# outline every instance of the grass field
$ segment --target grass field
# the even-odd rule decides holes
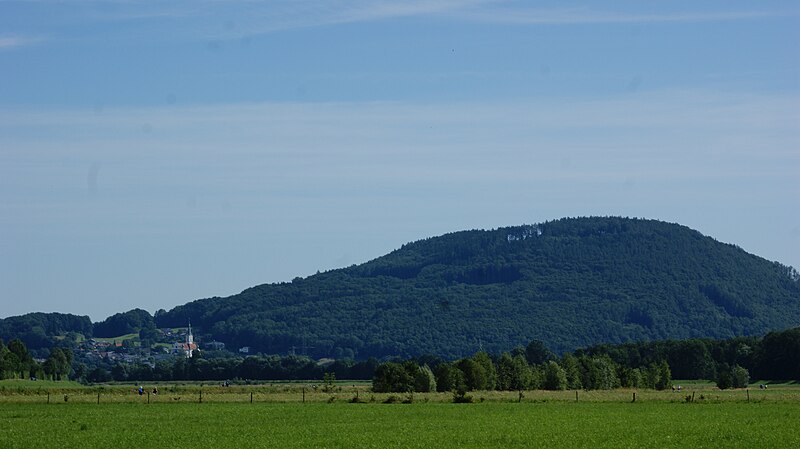
[[[428,448],[592,447],[717,448],[723,447],[800,448],[800,435],[795,427],[800,418],[800,404],[781,402],[670,403],[664,401],[628,403],[598,402],[558,402],[536,403],[489,402],[470,404],[426,403],[403,404],[297,403],[240,403],[82,404],[0,404],[0,448],[136,447],[163,448],[197,447],[220,448],[264,447],[269,448]]]
[[[93,337],[93,339],[97,341],[110,343],[117,342],[121,343],[123,340],[132,339],[138,339],[139,335],[138,333],[130,333],[132,334],[127,334],[115,337]]]
[[[184,383],[158,385],[159,395],[137,395],[133,384],[108,385],[88,387],[71,382],[0,380],[0,448],[142,447],[157,448],[205,447],[210,448],[290,448],[294,447],[359,448],[614,447],[707,447],[800,448],[800,386],[793,384],[773,384],[766,390],[754,389],[721,391],[704,382],[685,383],[683,392],[643,390],[579,391],[577,403],[574,391],[527,391],[521,401],[518,392],[474,392],[472,404],[452,404],[452,395],[444,393],[406,395],[372,394],[367,383],[338,382],[332,391],[323,392],[320,383],[276,382],[271,384],[222,387],[216,384]],[[412,400],[413,404],[383,403],[391,396],[397,402]],[[357,395],[361,403],[349,403]],[[150,391],[154,384],[144,384]]]

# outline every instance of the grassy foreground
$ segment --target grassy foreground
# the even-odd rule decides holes
[[[795,426],[800,420],[800,404],[792,402],[730,402],[708,403],[645,402],[629,403],[589,402],[582,403],[558,402],[530,403],[490,402],[471,404],[425,403],[403,404],[353,404],[338,402],[332,404],[320,403],[110,403],[101,405],[86,403],[10,403],[0,404],[0,448],[140,447],[157,448],[205,447],[210,448],[264,447],[269,448],[394,448],[625,447],[673,447],[714,448],[727,447],[780,448],[800,447],[800,436]]]

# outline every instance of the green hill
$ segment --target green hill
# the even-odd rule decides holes
[[[15,338],[21,339],[28,348],[35,349],[52,347],[65,336],[73,341],[77,341],[83,338],[92,336],[93,324],[88,316],[79,316],[71,314],[53,313],[43,313],[37,312],[0,319],[0,338],[7,342]]]
[[[334,270],[287,283],[259,285],[229,297],[201,299],[155,315],[158,327],[183,326],[190,319],[202,334],[227,343],[229,347],[250,346],[252,351],[275,353],[297,352],[319,357],[411,356],[430,353],[449,358],[470,355],[480,348],[497,353],[539,338],[556,352],[597,344],[697,337],[725,338],[743,335],[756,335],[800,325],[800,279],[792,268],[749,254],[734,245],[724,244],[683,226],[650,220],[619,218],[575,218],[517,227],[457,232],[411,243],[385,256],[357,266]]]

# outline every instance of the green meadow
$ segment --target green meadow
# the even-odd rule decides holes
[[[718,390],[709,384],[691,383],[681,392],[644,390],[578,391],[578,401],[574,391],[527,391],[521,399],[518,392],[472,392],[473,403],[453,404],[451,394],[372,394],[368,384],[340,382],[326,392],[315,383],[282,383],[230,386],[185,383],[157,385],[159,395],[137,395],[132,384],[86,387],[67,382],[47,383],[24,381],[0,382],[0,448],[135,448],[179,448],[186,447],[229,448],[263,447],[268,448],[482,448],[537,447],[718,448],[723,447],[782,448],[800,447],[800,435],[795,426],[800,420],[800,387],[793,384],[773,384],[766,390]]]
[[[800,419],[800,404],[779,402],[728,402],[706,403],[647,402],[627,403],[604,402],[488,402],[468,404],[435,403],[392,404],[374,403],[178,403],[38,404],[0,403],[0,447],[11,448],[131,447],[166,448],[196,447],[219,448],[263,447],[268,448],[482,448],[537,447],[718,448],[722,447],[783,448],[800,447],[800,436],[795,425]]]

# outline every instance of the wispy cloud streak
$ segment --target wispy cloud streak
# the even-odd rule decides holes
[[[13,36],[0,36],[0,50],[5,50],[28,46],[36,44],[44,40],[41,38],[35,37]]]
[[[666,9],[657,12],[637,10],[623,12],[613,9],[600,9],[582,6],[564,6],[541,8],[531,7],[527,3],[498,0],[418,0],[401,2],[381,0],[316,0],[296,1],[278,0],[266,1],[232,0],[226,1],[204,0],[182,3],[155,1],[84,1],[80,9],[66,8],[67,3],[51,0],[32,3],[40,8],[55,7],[59,12],[56,22],[61,23],[92,21],[97,22],[154,20],[163,23],[163,34],[180,36],[225,39],[297,29],[356,23],[369,23],[401,18],[427,18],[445,21],[475,23],[521,25],[571,25],[594,24],[707,22],[757,20],[786,16],[798,16],[798,11],[764,9],[742,10],[688,10]],[[9,37],[0,39],[0,49],[28,44],[36,40]]]
[[[523,9],[487,8],[477,11],[460,11],[455,14],[456,18],[478,22],[484,22],[525,25],[567,25],[617,23],[688,22],[714,22],[759,19],[787,15],[771,11],[721,11],[699,12],[666,11],[662,13],[626,13],[583,8]]]

